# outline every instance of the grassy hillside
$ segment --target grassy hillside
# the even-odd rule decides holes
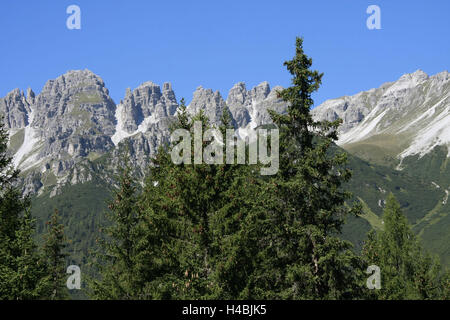
[[[371,228],[376,227],[378,222],[374,215],[381,217],[384,202],[389,192],[393,193],[399,201],[409,221],[413,225],[413,229],[421,238],[426,248],[440,257],[443,264],[450,266],[450,203],[448,193],[450,189],[450,165],[446,147],[437,147],[431,152],[422,157],[412,156],[405,158],[402,162],[402,171],[394,170],[398,163],[394,158],[393,153],[386,152],[386,147],[377,146],[377,139],[368,143],[362,143],[346,146],[347,151],[349,151],[349,166],[353,172],[353,178],[349,185],[349,189],[353,192],[354,196],[362,200],[365,213],[360,219],[350,218],[344,230],[344,237],[355,243],[358,249],[361,245],[354,241]],[[357,156],[361,156],[367,160],[363,160]]]
[[[442,189],[450,189],[450,158],[447,157],[448,151],[447,147],[441,146],[437,146],[432,152],[428,153],[421,157],[417,155],[408,157],[403,160],[402,165],[404,171],[411,175],[417,176],[429,181],[435,182]]]
[[[343,231],[343,237],[354,243],[355,249],[359,250],[368,231],[372,228],[382,228],[382,213],[387,196],[391,192],[397,197],[409,221],[413,225],[413,229],[421,238],[426,248],[435,254],[439,255],[443,264],[450,266],[450,217],[450,201],[445,201],[447,196],[443,187],[438,188],[431,182],[436,181],[440,183],[450,180],[446,178],[445,172],[439,170],[431,171],[425,164],[431,161],[423,156],[421,165],[411,166],[412,159],[405,170],[399,171],[389,167],[370,163],[350,154],[348,166],[353,171],[353,177],[346,187],[354,194],[354,200],[360,200],[363,206],[364,214],[359,217],[349,217]],[[440,159],[433,162],[439,168],[446,168],[446,153],[441,153],[428,156],[432,159]],[[419,174],[418,169],[423,169]]]

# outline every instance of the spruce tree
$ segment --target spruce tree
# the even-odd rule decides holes
[[[370,232],[363,248],[363,255],[369,264],[377,265],[380,269],[381,273],[381,289],[372,291],[372,298],[393,300],[408,299],[437,299],[445,296],[445,277],[440,278],[442,271],[437,258],[433,258],[430,254],[424,251],[419,241],[413,232],[409,223],[402,211],[400,205],[393,194],[389,194],[383,214],[383,230]]]
[[[189,152],[190,163],[173,164],[170,152],[172,144],[160,148],[146,181],[143,194],[140,201],[140,207],[144,215],[145,241],[143,241],[143,260],[148,262],[140,264],[147,269],[147,295],[152,298],[179,299],[201,299],[218,297],[219,283],[215,272],[217,259],[224,254],[220,250],[220,238],[218,237],[216,223],[221,222],[216,219],[218,210],[227,204],[225,194],[230,186],[237,166],[224,164],[211,165],[206,163],[194,164],[193,148]],[[192,147],[195,121],[199,121],[202,126],[202,132],[212,127],[202,112],[194,116],[188,115],[182,99],[176,121],[171,125],[171,130],[184,129],[190,131]],[[226,128],[231,128],[229,110],[225,108],[221,125],[217,128],[224,136]],[[202,149],[207,146],[209,142],[203,142]]]
[[[99,244],[99,248],[95,254],[94,261],[90,261],[95,267],[98,274],[98,278],[89,279],[89,295],[94,299],[137,299],[136,293],[138,289],[135,280],[135,264],[137,237],[136,230],[138,222],[138,215],[136,209],[136,185],[132,175],[127,156],[126,155],[121,164],[118,189],[114,191],[114,196],[108,207],[107,217],[109,221],[109,225],[101,229],[101,232],[104,236],[98,239]]]
[[[8,135],[4,127],[3,118],[0,118],[0,299],[21,300],[39,299],[44,296],[46,270],[45,265],[34,241],[33,237],[35,230],[35,219],[31,217],[30,210],[30,202],[28,198],[22,196],[20,191],[15,186],[20,171],[13,169],[11,157],[7,154],[7,147]]]
[[[46,265],[47,281],[47,291],[46,298],[52,300],[63,300],[69,298],[66,283],[66,260],[67,254],[65,251],[67,244],[67,240],[64,233],[64,226],[59,221],[59,215],[58,210],[55,210],[47,224],[47,234],[44,235],[44,257]]]
[[[362,296],[363,287],[363,261],[351,251],[352,245],[338,237],[346,216],[350,214],[356,215],[360,209],[359,204],[349,207],[346,203],[350,196],[348,192],[342,189],[342,185],[351,178],[350,172],[346,167],[346,154],[331,152],[332,142],[337,140],[337,129],[340,122],[314,121],[309,110],[313,105],[312,93],[318,89],[323,75],[311,70],[312,60],[304,54],[302,38],[297,38],[295,57],[284,64],[292,75],[292,86],[279,92],[279,97],[287,103],[287,112],[281,115],[270,110],[270,115],[280,132],[279,169],[277,174],[260,179],[248,176],[242,180],[241,192],[233,191],[236,205],[232,210],[240,209],[241,224],[235,244],[236,253],[234,260],[230,260],[228,273],[233,274],[243,268],[246,274],[245,280],[236,290],[242,290],[240,296],[248,298],[291,299],[349,299]]]
[[[345,167],[346,159],[344,155],[330,152],[331,143],[337,139],[336,129],[339,122],[314,122],[310,114],[311,93],[319,87],[321,75],[314,71],[310,71],[311,61],[303,52],[301,39],[297,39],[296,57],[285,63],[293,75],[293,86],[279,93],[288,105],[288,114],[271,114],[275,123],[280,130],[280,171],[275,176],[261,177],[258,170],[261,165],[243,165],[172,164],[168,148],[161,148],[144,189],[141,208],[145,210],[147,261],[151,261],[148,274],[149,296],[160,298],[216,298],[225,299],[248,298],[294,299],[307,298],[348,298],[360,297],[363,283],[363,261],[351,251],[351,244],[338,238],[345,216],[359,213],[359,206],[349,207],[344,204],[350,195],[340,187],[350,178],[350,172]],[[203,133],[210,125],[202,113],[190,118],[182,105],[173,128],[184,128],[193,133],[194,120],[202,121]],[[229,113],[225,112],[222,121],[221,132],[230,126]]]

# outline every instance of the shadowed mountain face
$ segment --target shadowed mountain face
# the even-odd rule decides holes
[[[34,194],[40,207],[36,209],[43,218],[44,211],[52,212],[50,205],[63,206],[59,199],[64,198],[66,202],[83,201],[81,185],[98,191],[106,184],[114,185],[113,177],[119,154],[126,144],[137,176],[142,177],[158,147],[169,140],[169,125],[176,115],[178,101],[170,83],[164,83],[162,87],[152,82],[145,82],[133,90],[127,89],[124,98],[117,104],[111,99],[102,79],[88,70],[69,72],[53,80],[48,81],[38,96],[29,88],[26,95],[17,88],[0,99],[0,111],[10,135],[9,149],[14,158],[14,165],[22,171],[22,185],[25,193]],[[450,154],[450,76],[446,71],[430,77],[421,71],[403,76],[397,81],[384,84],[379,88],[327,101],[311,111],[316,119],[343,119],[338,145],[353,155],[349,164],[354,170],[354,178],[349,187],[365,205],[364,218],[350,221],[346,231],[347,236],[357,244],[368,229],[381,227],[380,215],[387,195],[392,191],[400,201],[416,231],[430,244],[430,248],[441,255],[450,257],[449,246],[445,244],[449,228],[450,204],[447,200],[450,187],[450,165],[447,165]],[[225,100],[218,91],[200,87],[196,89],[187,109],[191,115],[203,110],[213,124],[218,124],[225,108],[229,109],[234,127],[241,138],[248,135],[249,130],[271,122],[267,111],[271,109],[281,113],[286,110],[286,104],[276,96],[281,87],[271,88],[266,81],[249,90],[241,81],[231,88]],[[81,195],[67,200],[65,195],[76,192]],[[97,192],[105,198],[105,190]],[[72,213],[68,208],[66,217]]]

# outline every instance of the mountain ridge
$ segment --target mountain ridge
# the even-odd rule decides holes
[[[33,194],[34,211],[38,217],[40,227],[55,206],[63,212],[71,234],[82,249],[85,257],[87,250],[84,238],[93,240],[92,230],[81,231],[77,229],[99,223],[101,203],[94,203],[97,194],[99,199],[107,199],[109,191],[101,189],[116,185],[114,178],[120,154],[126,149],[138,179],[143,178],[159,145],[169,140],[169,123],[174,119],[179,104],[171,84],[167,82],[161,86],[150,81],[144,82],[134,89],[127,89],[124,97],[117,105],[111,98],[103,80],[87,69],[69,72],[46,83],[43,90],[37,95],[29,88],[26,93],[16,88],[0,99],[0,113],[6,115],[5,122],[10,134],[9,150],[16,166],[22,170],[20,183],[25,194]],[[443,258],[444,263],[450,263],[450,251],[445,230],[450,226],[450,204],[448,200],[450,169],[447,143],[438,143],[424,154],[417,153],[400,158],[400,154],[412,145],[415,133],[435,123],[446,123],[450,117],[448,110],[449,74],[445,71],[430,77],[421,71],[402,76],[398,81],[384,83],[379,87],[350,96],[328,100],[311,111],[316,120],[343,118],[338,145],[348,152],[354,176],[348,187],[364,205],[364,214],[359,218],[350,218],[344,233],[358,248],[367,231],[381,226],[381,214],[387,195],[391,191],[398,198],[414,229],[424,239],[426,246]],[[218,91],[198,86],[186,110],[193,115],[201,109],[217,125],[223,110],[228,107],[238,136],[245,137],[251,129],[270,123],[269,108],[281,113],[286,110],[286,104],[276,95],[281,86],[270,87],[269,82],[262,82],[249,90],[243,82],[238,82],[229,90],[226,100]],[[88,201],[95,210],[88,207],[84,201]],[[89,210],[82,213],[76,210]]]
[[[340,134],[338,144],[351,152],[359,145],[365,144],[380,149],[392,146],[390,139],[395,138],[402,140],[395,143],[396,150],[386,150],[396,163],[398,169],[402,168],[401,163],[404,158],[418,154],[421,157],[439,145],[445,145],[449,150],[448,156],[450,157],[450,89],[450,75],[447,70],[431,76],[419,70],[411,74],[405,74],[396,81],[385,83],[378,88],[361,92],[353,96],[345,96],[340,98],[328,100],[312,111],[316,117],[329,120],[343,119],[344,123],[339,130]]]
[[[132,90],[128,88],[118,105],[111,98],[103,80],[90,70],[72,70],[47,82],[37,97],[30,88],[26,95],[18,89],[13,90],[0,100],[0,113],[6,114],[5,123],[10,132],[10,147],[15,166],[25,172],[31,169],[43,173],[50,170],[58,182],[64,181],[64,174],[71,170],[78,161],[97,158],[115,148],[125,139],[132,140],[133,147],[139,154],[136,159],[152,156],[159,145],[169,139],[168,126],[178,107],[178,101],[170,83],[166,82],[162,87],[148,80]],[[315,118],[330,120],[343,119],[338,144],[350,152],[369,161],[374,161],[371,156],[380,154],[390,159],[381,163],[401,169],[405,158],[419,153],[419,158],[439,145],[449,146],[449,130],[450,86],[449,73],[444,71],[430,77],[419,69],[414,73],[402,75],[397,81],[384,83],[379,88],[361,92],[355,95],[328,100],[311,111]],[[218,124],[223,110],[228,107],[232,117],[232,122],[241,138],[247,136],[249,130],[270,122],[269,108],[281,113],[286,110],[286,104],[275,94],[283,87],[275,86],[272,90],[265,80],[248,91],[244,82],[237,82],[230,90],[225,101],[219,91],[197,87],[187,109],[192,115],[202,109],[214,125]],[[443,141],[432,141],[427,149],[416,147],[421,143],[409,133],[421,132],[417,128],[418,123],[428,131],[437,123],[432,137],[443,136]],[[28,191],[35,192],[45,185],[40,181],[28,182]],[[418,109],[413,120],[408,119],[412,110]],[[429,135],[423,135],[422,140],[430,140]],[[147,165],[149,161],[140,161],[140,165]]]
[[[25,172],[31,170],[50,177],[45,180],[57,180],[59,184],[67,179],[67,173],[75,168],[75,164],[86,159],[94,159],[114,149],[125,139],[130,140],[134,150],[136,163],[142,166],[148,165],[148,157],[154,155],[158,145],[169,140],[168,126],[178,107],[178,102],[171,84],[167,82],[160,86],[151,81],[146,81],[133,90],[128,88],[123,99],[117,104],[112,99],[103,79],[89,70],[71,70],[55,79],[47,81],[38,96],[29,88],[26,95],[18,89],[13,90],[0,100],[0,113],[6,114],[5,123],[10,132],[10,147],[15,166]],[[314,118],[330,120],[343,119],[338,145],[361,158],[400,169],[404,166],[404,159],[418,154],[420,158],[435,147],[442,145],[447,146],[450,155],[450,76],[447,70],[431,76],[419,70],[413,73],[403,75],[396,81],[383,83],[380,87],[360,92],[355,95],[328,100],[312,110]],[[225,100],[220,92],[198,86],[187,109],[192,115],[202,109],[214,125],[218,124],[223,110],[228,107],[232,117],[232,122],[241,139],[249,134],[249,130],[271,122],[268,110],[273,109],[278,112],[284,112],[287,106],[276,94],[282,87],[278,86],[272,87],[265,81],[248,90],[242,81],[233,85]],[[38,192],[45,184],[42,177],[25,178],[25,191]],[[425,136],[422,131],[434,132]],[[435,139],[442,136],[442,142]],[[377,159],[381,154],[385,159]],[[423,141],[418,138],[420,133]]]

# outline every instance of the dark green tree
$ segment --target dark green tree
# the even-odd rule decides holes
[[[442,271],[437,258],[433,258],[430,254],[424,251],[419,242],[393,194],[389,194],[383,214],[383,229],[377,232],[372,231],[368,234],[368,238],[363,247],[363,255],[369,264],[377,265],[380,269],[381,273],[381,289],[372,291],[372,298],[393,300],[408,299],[437,299],[445,296],[445,278],[440,276]]]
[[[60,220],[58,210],[55,210],[47,224],[47,232],[44,236],[44,257],[46,265],[47,281],[47,291],[46,298],[50,300],[61,300],[68,299],[68,290],[66,284],[66,260],[67,254],[65,251],[67,244],[67,240],[64,233],[64,226],[58,221]]]
[[[0,299],[21,300],[39,299],[43,297],[45,285],[46,268],[38,249],[33,239],[35,228],[35,221],[31,216],[29,208],[31,203],[28,198],[24,198],[19,190],[15,186],[19,174],[19,170],[14,170],[12,166],[12,160],[7,151],[8,134],[4,128],[3,118],[0,118]]]
[[[241,275],[245,287],[238,288],[239,296],[250,298],[291,299],[350,299],[362,296],[363,284],[363,261],[351,251],[352,245],[338,237],[347,215],[360,213],[360,205],[349,206],[345,204],[351,195],[342,188],[342,184],[349,180],[351,175],[346,166],[346,156],[342,153],[331,152],[332,143],[337,140],[337,129],[340,122],[315,121],[309,111],[313,105],[312,93],[318,89],[321,83],[322,74],[311,70],[312,60],[304,54],[302,38],[297,38],[295,57],[284,64],[292,75],[292,86],[279,92],[279,97],[287,103],[287,112],[281,115],[269,110],[272,118],[280,133],[279,170],[277,174],[260,179],[248,176],[241,180],[241,188],[232,190],[235,206],[231,211],[241,208],[239,215],[241,228],[234,233],[238,235],[234,244],[235,254],[230,258],[228,274],[239,274],[239,268],[246,273]]]
[[[270,113],[280,132],[280,170],[275,176],[261,177],[259,171],[261,164],[251,165],[220,164],[216,165],[192,164],[193,154],[189,154],[190,164],[174,164],[171,160],[168,148],[161,148],[156,158],[142,196],[140,208],[144,211],[145,240],[143,260],[152,262],[139,264],[147,270],[147,296],[154,298],[190,299],[211,298],[268,298],[283,299],[348,298],[361,297],[365,278],[363,261],[351,251],[351,244],[338,237],[346,215],[359,213],[359,206],[349,207],[344,203],[351,195],[340,188],[350,177],[350,172],[345,168],[346,160],[345,155],[330,152],[330,146],[337,137],[338,122],[317,122],[312,119],[310,109],[313,103],[310,94],[319,87],[321,75],[314,71],[310,71],[311,61],[303,52],[301,39],[297,39],[296,57],[285,64],[293,75],[293,86],[279,93],[289,106],[287,114]],[[182,105],[173,129],[182,128],[190,131],[192,146],[194,121],[201,121],[203,132],[211,127],[202,113],[192,117],[187,116],[186,108]],[[229,111],[225,108],[220,129],[223,133],[230,125]]]
[[[114,192],[113,200],[110,202],[107,217],[109,221],[109,225],[101,229],[101,232],[104,236],[98,239],[99,244],[99,248],[92,263],[99,277],[95,278],[89,280],[89,295],[94,299],[137,299],[138,286],[135,281],[136,253],[136,245],[138,241],[137,235],[138,213],[136,209],[136,185],[131,173],[131,169],[126,155],[120,165],[119,187]]]
[[[188,152],[189,163],[174,164],[171,158],[171,145],[161,147],[153,162],[140,202],[141,212],[144,212],[143,234],[147,235],[142,243],[142,260],[147,262],[139,264],[147,271],[140,273],[147,276],[147,285],[146,296],[158,299],[200,299],[217,297],[219,286],[215,272],[217,257],[223,254],[220,250],[220,240],[216,235],[217,211],[225,205],[227,200],[225,193],[230,186],[237,166],[224,164],[211,165],[206,163],[194,164],[194,122],[201,122],[202,132],[213,127],[202,112],[194,116],[188,115],[182,99],[176,120],[171,126],[171,130],[184,129],[190,132],[190,144],[191,148]],[[231,128],[229,110],[225,108],[221,125],[217,128],[224,136],[226,128]],[[210,143],[202,142],[202,150]]]

